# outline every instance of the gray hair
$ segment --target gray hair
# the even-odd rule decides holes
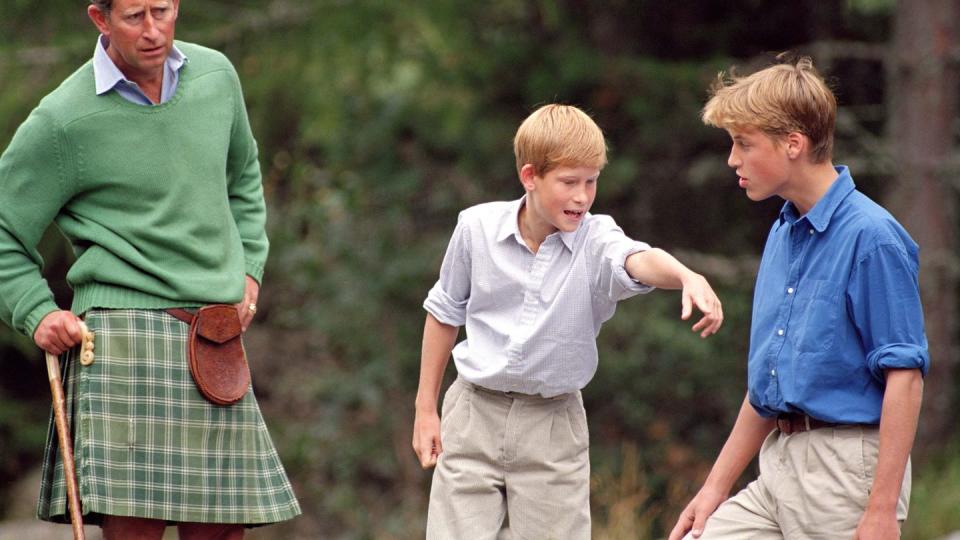
[[[91,0],[91,4],[98,8],[99,10],[105,14],[109,13],[112,7],[112,0]]]

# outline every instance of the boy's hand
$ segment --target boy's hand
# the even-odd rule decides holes
[[[723,316],[721,302],[707,281],[702,275],[691,273],[682,280],[682,320],[687,320],[692,316],[694,306],[701,311],[704,315],[691,329],[696,332],[700,332],[701,338],[705,338],[717,332],[722,324]]]
[[[884,513],[874,512],[868,507],[861,519],[854,536],[854,540],[896,540],[900,538],[900,527],[894,511]]]
[[[440,419],[438,414],[435,411],[431,412],[417,412],[415,417],[413,437],[413,449],[419,459],[421,466],[426,469],[436,466],[438,457],[442,452],[441,438],[440,433]]]
[[[676,524],[669,536],[669,540],[681,540],[688,531],[692,533],[693,538],[699,538],[703,531],[707,519],[727,497],[704,488],[694,497],[680,515]]]
[[[83,338],[83,332],[78,322],[78,317],[70,311],[58,310],[50,313],[45,316],[35,330],[33,338],[38,347],[49,353],[57,356],[81,343]]]

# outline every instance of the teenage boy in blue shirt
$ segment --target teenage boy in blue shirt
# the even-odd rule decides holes
[[[769,233],[756,282],[748,368],[748,393],[732,431],[702,488],[681,514],[669,538],[677,540],[686,535],[702,539],[897,539],[908,508],[910,484],[909,457],[919,416],[923,375],[928,371],[929,361],[918,282],[918,246],[889,213],[855,189],[849,169],[830,162],[837,101],[807,57],[794,62],[775,65],[744,78],[719,79],[703,112],[704,123],[726,129],[734,142],[727,164],[737,172],[741,189],[755,202],[777,195],[787,201]],[[760,477],[728,500],[732,485],[759,451]]]
[[[602,323],[612,316],[618,301],[656,287],[682,289],[682,319],[690,318],[694,307],[705,314],[692,328],[704,337],[716,332],[722,322],[721,304],[707,282],[665,252],[628,238],[609,216],[590,214],[600,171],[606,163],[606,146],[602,132],[586,114],[572,106],[547,105],[534,112],[521,124],[514,141],[517,169],[526,194],[520,200],[482,204],[462,211],[442,265],[439,280],[428,295],[413,440],[413,447],[424,469],[435,465],[427,522],[427,539],[496,539],[508,515],[510,533],[516,538],[577,540],[590,538],[588,430],[580,392],[597,368],[596,338]],[[436,410],[443,373],[452,351],[459,377],[444,396],[441,418]],[[460,326],[465,324],[467,339],[454,346]]]

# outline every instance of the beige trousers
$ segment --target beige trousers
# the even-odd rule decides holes
[[[585,413],[579,392],[548,398],[487,390],[458,378],[446,393],[441,408],[441,441],[443,449],[434,472],[429,505],[426,537],[430,540],[490,540],[507,538],[519,540],[574,540],[590,538],[588,433]]]
[[[758,478],[733,497],[724,502],[708,520],[700,540],[750,539],[755,540],[819,540],[852,539],[866,506],[876,467],[879,445],[878,428],[863,426],[841,426],[785,435],[776,429],[766,439],[760,452],[760,473]],[[906,519],[911,485],[910,463],[908,460],[897,509],[897,516],[901,523]]]

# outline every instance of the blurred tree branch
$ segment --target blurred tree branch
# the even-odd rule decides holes
[[[886,197],[886,205],[901,221],[921,247],[920,289],[924,305],[931,366],[925,385],[923,418],[920,425],[919,449],[931,442],[941,442],[956,424],[957,318],[958,284],[960,261],[956,254],[956,232],[958,224],[956,179],[949,172],[956,164],[956,121],[960,96],[960,57],[957,53],[960,0],[901,0],[897,2],[894,36],[887,63],[889,105],[888,142],[897,171]]]

